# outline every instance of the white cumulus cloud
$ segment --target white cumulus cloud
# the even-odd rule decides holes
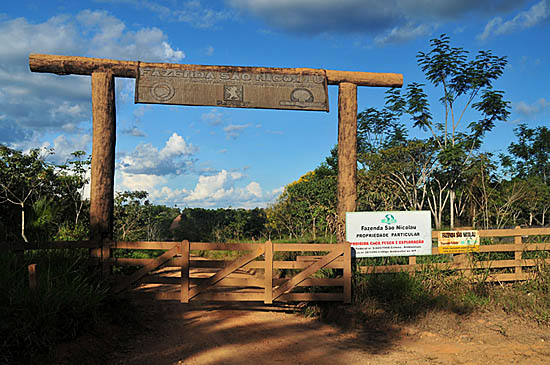
[[[0,109],[4,118],[0,126],[0,142],[15,146],[39,139],[46,132],[57,132],[61,130],[67,133],[80,134],[89,132],[91,115],[91,90],[89,76],[60,76],[30,72],[28,57],[30,53],[56,54],[150,61],[160,61],[177,62],[185,57],[184,52],[170,44],[165,33],[156,27],[131,29],[121,20],[105,11],[84,10],[74,16],[64,15],[52,17],[43,22],[33,22],[25,18],[0,18]],[[124,86],[128,81],[117,82],[117,93],[125,92]]]
[[[122,171],[120,175],[120,183],[116,190],[129,190],[133,191],[140,190],[151,191],[155,187],[162,184],[166,183],[166,179],[162,176],[153,175],[147,174],[135,174],[129,173]]]
[[[184,199],[189,202],[207,200],[220,200],[228,197],[235,192],[234,182],[242,178],[244,174],[237,172],[229,172],[226,170],[222,170],[218,174],[209,176],[199,176],[199,180],[193,191]]]
[[[123,155],[120,160],[119,169],[123,172],[134,174],[141,174],[161,176],[164,175],[180,175],[191,170],[195,161],[194,157],[195,147],[191,144],[186,142],[183,137],[179,136],[177,133],[173,133],[169,138],[164,147],[160,150],[149,143],[140,144],[131,153]]]
[[[64,163],[70,156],[72,152],[79,151],[86,151],[91,144],[91,137],[88,133],[84,135],[81,135],[72,137],[68,137],[65,135],[60,135],[55,138],[53,142],[53,146],[55,154],[50,157],[50,159],[57,163]]]
[[[150,191],[150,195],[153,201],[163,204],[171,205],[212,208],[224,207],[245,208],[264,207],[271,203],[281,193],[282,188],[276,189],[269,191],[264,191],[258,182],[252,181],[243,186],[239,186],[247,178],[242,172],[234,171],[220,170],[217,174],[205,175],[200,176],[194,188],[189,190],[184,188],[156,187]]]

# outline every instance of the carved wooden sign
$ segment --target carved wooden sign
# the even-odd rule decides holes
[[[163,68],[139,67],[136,80],[135,103],[141,103],[252,108],[305,110],[314,111],[329,111],[326,74],[320,70],[282,69],[270,68],[215,66],[178,65],[178,68]]]

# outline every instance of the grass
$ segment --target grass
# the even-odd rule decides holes
[[[3,335],[0,344],[0,363],[23,363],[44,362],[58,343],[70,340],[97,326],[109,316],[114,319],[118,301],[109,295],[107,285],[89,269],[87,262],[88,250],[41,250],[39,251],[26,251],[24,258],[17,258],[13,253],[0,253],[0,331]],[[38,283],[37,289],[33,291],[29,289],[27,264],[36,263]]]
[[[362,274],[355,271],[353,279],[353,303],[351,309],[362,322],[377,321],[405,322],[413,321],[432,311],[448,312],[463,315],[485,311],[501,311],[530,320],[534,320],[541,325],[550,326],[550,265],[541,264],[534,279],[527,281],[510,284],[488,283],[486,274],[470,277],[428,266],[421,272],[411,273],[405,272],[374,274]],[[321,317],[326,316],[333,311],[330,304],[311,303],[304,308],[303,313],[308,316],[316,315]]]
[[[495,302],[500,308],[506,312],[534,319],[541,324],[550,325],[550,266],[544,263],[539,266],[534,279],[528,281],[515,283],[494,292]]]

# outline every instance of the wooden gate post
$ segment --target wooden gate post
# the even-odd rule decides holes
[[[521,264],[523,249],[519,250],[518,251],[517,247],[514,253],[514,260],[517,262],[514,271],[515,274],[520,274],[523,272],[522,269],[522,264]],[[523,241],[522,240],[522,236],[520,235],[516,235],[515,237],[514,235],[514,244],[517,245],[522,245]],[[516,226],[515,229],[517,232],[519,234],[521,229],[521,226]]]
[[[357,188],[357,100],[357,84],[346,82],[339,83],[338,104],[338,171],[337,194],[337,210],[339,227],[338,232],[338,242],[345,242],[345,212],[354,212],[356,208]]]
[[[352,275],[353,277],[352,268],[351,246],[348,242],[344,242],[343,253],[343,275],[344,285],[343,283],[344,303],[347,304],[351,304],[352,300]]]
[[[264,274],[264,304],[272,304],[273,296],[273,244],[269,239],[265,244],[264,261],[265,267]]]
[[[184,241],[180,243],[181,265],[181,278],[180,282],[181,286],[180,297],[180,303],[189,303],[189,276],[190,254],[190,244],[188,240],[184,240]]]
[[[91,250],[91,255],[100,259],[103,264],[103,273],[108,275],[109,269],[108,260],[110,256],[109,240],[113,238],[114,179],[115,163],[116,123],[115,98],[115,83],[113,73],[109,71],[92,72],[92,96],[93,130],[90,200],[90,239],[98,244],[99,248]]]

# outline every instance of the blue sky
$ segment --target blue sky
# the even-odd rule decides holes
[[[54,161],[64,161],[73,150],[91,151],[91,103],[90,78],[86,76],[60,76],[31,73],[28,69],[28,53],[41,53],[132,60],[194,64],[282,67],[306,67],[341,70],[403,73],[405,82],[426,82],[416,62],[417,51],[429,51],[429,40],[445,33],[450,35],[453,47],[462,47],[474,54],[481,50],[492,50],[495,55],[508,57],[507,69],[494,87],[505,92],[505,99],[511,102],[509,121],[498,124],[487,137],[484,150],[502,153],[514,138],[513,129],[521,122],[533,127],[547,124],[550,119],[550,32],[550,7],[546,0],[525,1],[519,0],[415,0],[238,0],[216,1],[136,0],[54,1],[4,1],[0,6],[0,142],[19,149],[55,147]],[[337,86],[329,86],[330,113],[134,104],[134,80],[117,79],[117,153],[116,190],[147,190],[154,202],[178,207],[263,207],[272,202],[285,186],[321,163],[337,141]],[[383,106],[384,89],[360,87],[358,91],[358,109]],[[434,116],[440,119],[439,90],[430,93]],[[421,132],[411,129],[410,135],[422,136]]]

